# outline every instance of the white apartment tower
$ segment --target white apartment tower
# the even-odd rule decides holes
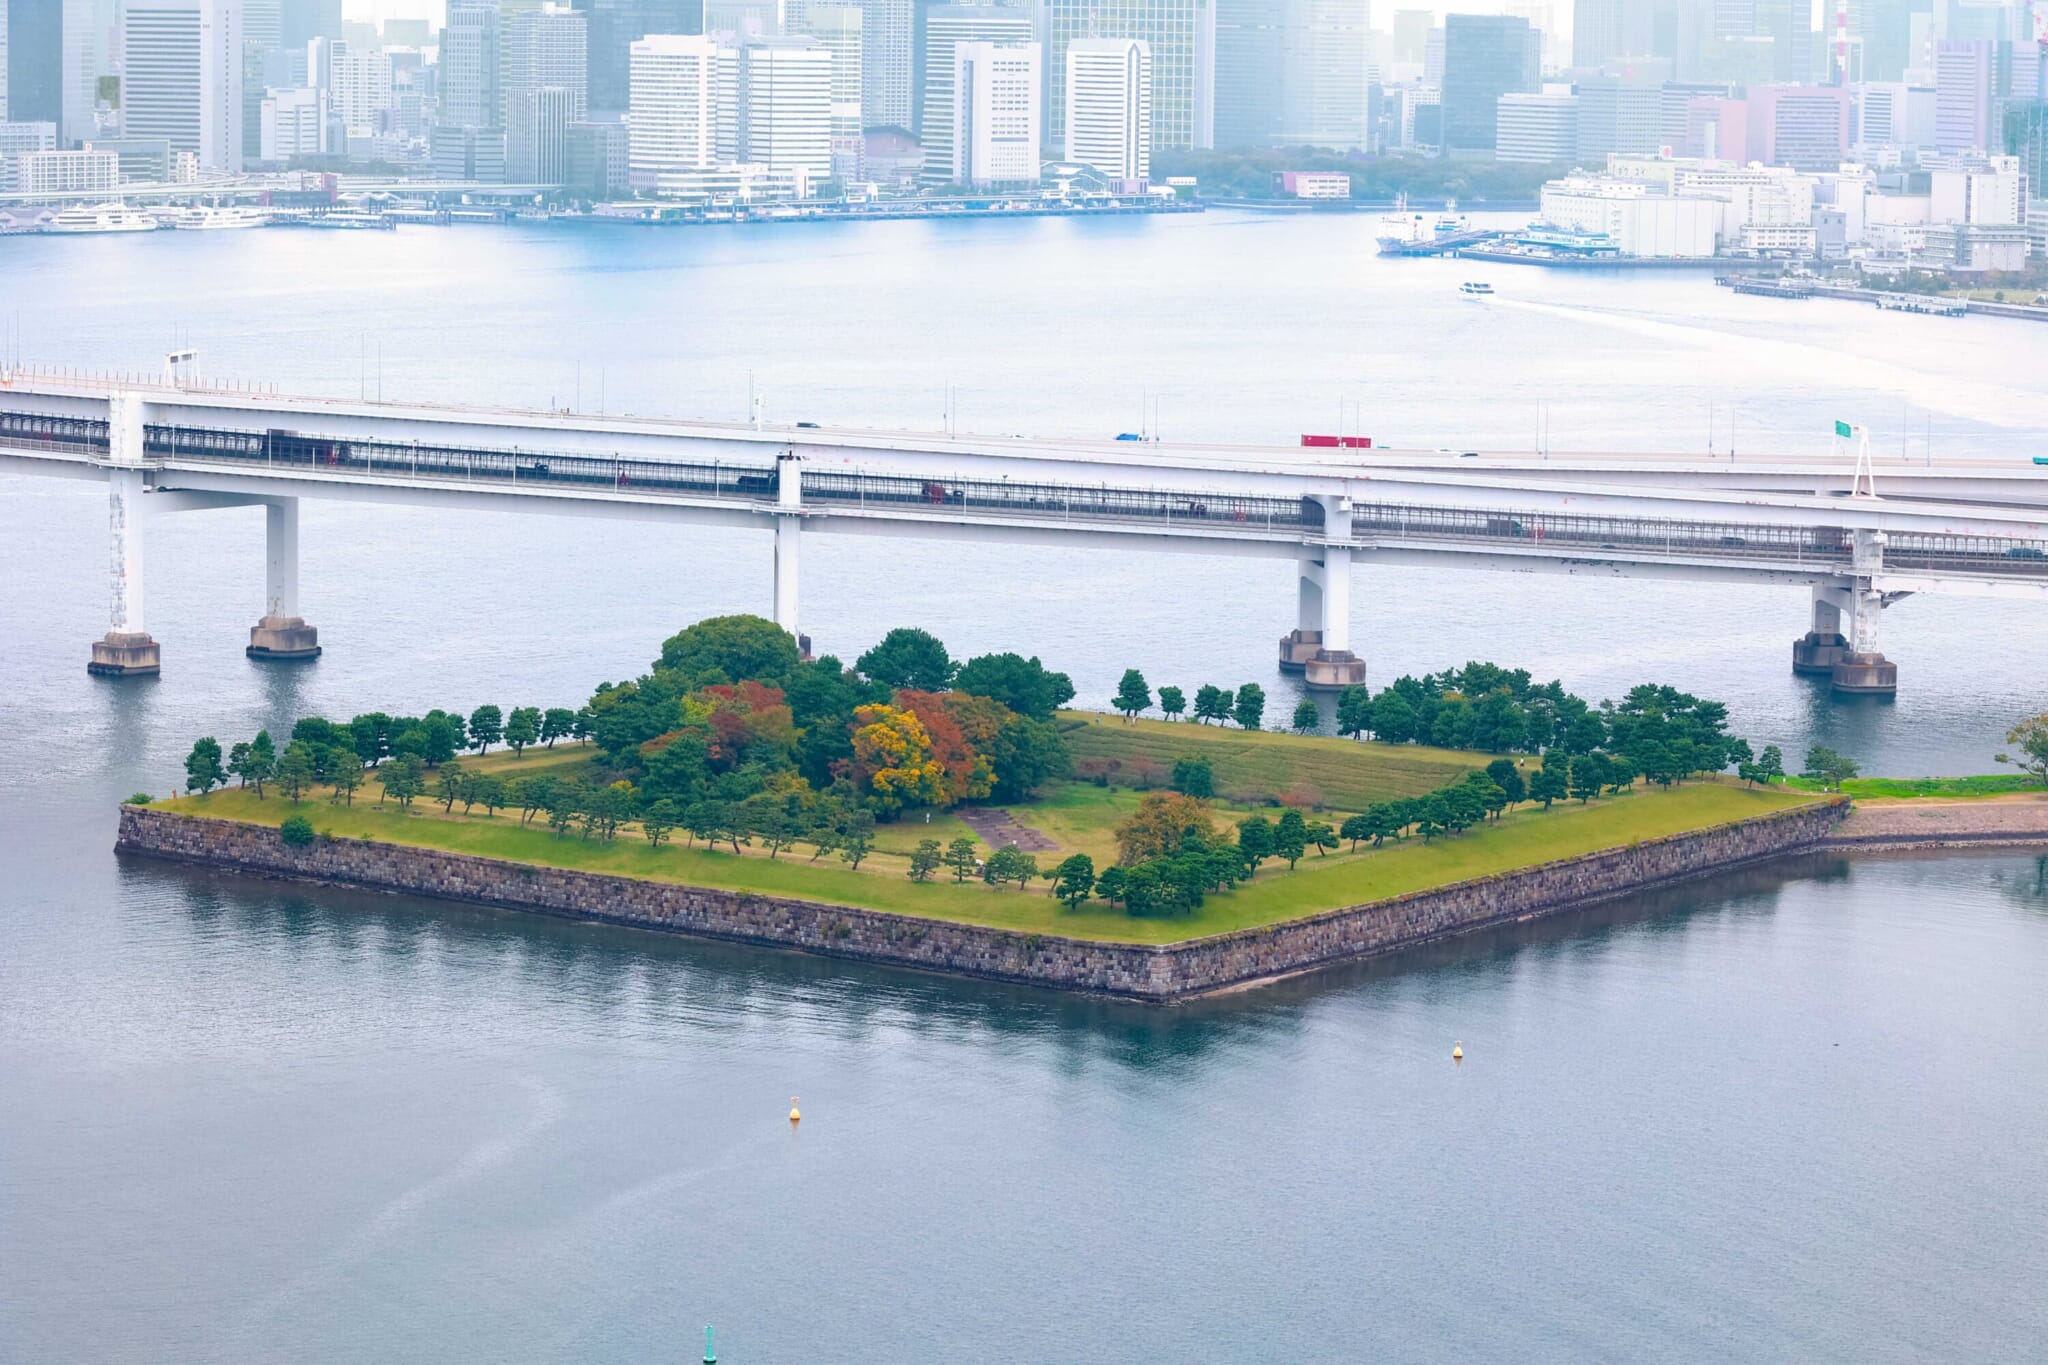
[[[662,175],[709,169],[717,160],[717,73],[719,49],[715,40],[704,36],[652,35],[632,42],[629,51],[628,179],[634,191],[658,191]]]
[[[981,42],[1010,45],[1033,41],[1030,11],[987,4],[948,4],[931,6],[925,13],[924,80],[919,135],[924,151],[923,180],[929,184],[946,184],[952,181],[955,162],[953,147],[955,62],[954,47],[961,42]]]
[[[124,130],[129,137],[166,139],[174,152],[195,153],[201,169],[237,173],[242,165],[242,46],[239,0],[129,0],[123,14],[123,86]]]
[[[587,15],[546,4],[538,10],[516,12],[503,18],[500,45],[500,120],[506,136],[506,177],[513,183],[561,183],[567,174],[568,126],[582,120],[587,110]]]
[[[1149,43],[1138,39],[1074,39],[1067,45],[1064,101],[1068,114],[1064,138],[1064,160],[1092,167],[1108,179],[1127,180],[1148,178],[1152,131],[1152,69]]]
[[[1038,181],[1041,134],[1040,46],[1034,42],[1016,43],[963,42],[955,44],[953,152],[952,182],[980,187],[1033,184]]]
[[[833,53],[808,37],[748,41],[738,51],[739,160],[776,170],[798,172],[807,180],[825,180],[831,172]]]
[[[814,4],[804,12],[810,34],[832,54],[831,99],[831,156],[833,177],[845,180],[860,178],[863,148],[863,50],[864,14],[858,7]]]

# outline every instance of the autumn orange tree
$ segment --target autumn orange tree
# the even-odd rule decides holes
[[[994,784],[994,770],[981,745],[971,742],[952,703],[954,695],[906,689],[896,692],[896,705],[915,714],[930,738],[933,757],[944,770],[948,805],[989,796]]]
[[[944,806],[950,803],[946,767],[935,754],[931,735],[917,713],[905,707],[876,703],[858,706],[854,712],[850,776],[857,791],[868,798],[879,814],[894,815],[910,805]]]
[[[1203,845],[1213,845],[1217,838],[1212,812],[1206,802],[1175,792],[1150,792],[1142,797],[1136,810],[1119,825],[1115,831],[1121,865],[1128,866],[1181,852],[1191,839]]]

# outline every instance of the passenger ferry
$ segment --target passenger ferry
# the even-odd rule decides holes
[[[117,202],[96,205],[76,205],[59,212],[45,227],[43,231],[70,234],[157,231],[163,224],[155,217]]]
[[[179,210],[168,220],[173,228],[184,230],[209,230],[242,229],[266,226],[271,222],[269,214],[257,208],[234,206],[194,206]]]

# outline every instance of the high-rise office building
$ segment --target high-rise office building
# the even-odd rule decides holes
[[[1436,25],[1436,17],[1431,9],[1398,9],[1392,15],[1392,60],[1397,63],[1420,64],[1424,61],[1429,34]]]
[[[925,11],[920,139],[925,151],[924,181],[934,184],[951,183],[954,167],[953,145],[955,76],[955,46],[962,42],[984,42],[1008,45],[1033,41],[1031,17],[1026,10],[983,4],[934,5]]]
[[[633,43],[650,34],[697,34],[703,31],[703,0],[574,0],[574,8],[585,16],[588,65],[587,102],[590,109],[616,113],[627,109],[630,98],[630,50]]]
[[[2004,153],[2017,159],[2019,171],[2026,177],[2030,197],[2037,201],[2048,199],[2048,98],[2013,103],[2005,110],[2001,132]]]
[[[267,55],[281,50],[283,9],[281,0],[243,0],[243,147],[245,163],[262,159],[262,107],[266,90],[264,74]]]
[[[1451,14],[1445,20],[1441,111],[1443,148],[1449,156],[1489,154],[1495,149],[1498,99],[1507,93],[1533,93],[1541,89],[1537,36],[1526,20],[1518,17]]]
[[[1545,164],[1571,163],[1575,158],[1577,145],[1577,95],[1558,93],[1513,93],[1500,96],[1497,109],[1496,160],[1506,163]]]
[[[738,49],[739,160],[776,170],[796,172],[809,181],[825,180],[831,173],[832,86],[833,61],[831,52],[811,38],[750,39]]]
[[[1214,145],[1220,149],[1275,146],[1282,136],[1284,91],[1283,48],[1285,39],[1284,0],[1215,0],[1214,112],[1213,121]]]
[[[628,180],[632,189],[643,192],[659,190],[663,176],[708,169],[718,160],[717,121],[718,44],[705,36],[649,35],[630,44],[628,143]]]
[[[704,0],[704,32],[712,34],[721,34],[736,38],[757,38],[782,36],[787,30],[785,0]]]
[[[953,182],[981,187],[1035,184],[1039,179],[1042,93],[1039,43],[963,42],[955,44],[955,120],[952,138],[954,153]]]
[[[1154,146],[1164,148],[1208,147],[1213,144],[1216,20],[1212,0],[1124,0],[1112,6],[1093,0],[1040,0],[1047,69],[1064,73],[1067,44],[1082,38],[1127,38],[1145,40],[1152,57],[1153,85],[1152,115]],[[1046,100],[1046,136],[1055,146],[1063,142],[1065,125],[1064,84],[1055,80]]]
[[[327,135],[328,116],[327,101],[322,92],[309,86],[270,90],[260,102],[259,157],[265,163],[286,164],[295,159],[325,156],[328,152]]]
[[[8,89],[8,47],[9,5],[8,0],[0,0],[0,124],[5,124],[10,120]],[[0,160],[4,160],[4,155],[0,155]]]
[[[864,127],[894,127],[913,130],[913,87],[916,83],[914,61],[917,45],[913,0],[861,0],[862,25],[862,94]]]
[[[1624,6],[1630,0],[1574,0],[1572,30],[1572,66],[1579,70],[1597,71],[1609,63],[1628,54],[1624,38]]]
[[[863,157],[863,48],[864,14],[853,6],[816,4],[807,7],[804,20],[810,36],[832,54],[832,175],[840,180],[859,179]]]
[[[451,0],[440,41],[438,84],[440,126],[500,129],[501,98],[500,15],[496,0]]]
[[[1367,0],[1286,0],[1282,71],[1282,144],[1303,144],[1348,150],[1365,148],[1370,144],[1367,117],[1371,35]]]
[[[1785,166],[1808,172],[1836,171],[1848,153],[1850,104],[1847,89],[1838,86],[1768,85],[1748,88],[1748,158],[1773,166]]]
[[[1988,150],[1991,139],[1993,97],[1996,91],[1995,69],[1996,43],[1982,39],[1942,39],[1937,45],[1935,61],[1936,87],[1936,148],[1945,155]]]
[[[123,110],[125,131],[129,137],[165,139],[174,151],[195,153],[202,170],[239,172],[243,156],[241,14],[237,0],[127,0],[123,28]]]
[[[569,125],[582,121],[587,109],[587,22],[585,13],[547,5],[536,11],[517,11],[501,18],[500,73],[501,124],[506,136],[506,174],[514,183],[559,183],[567,174]]]
[[[317,38],[342,39],[342,0],[280,0],[280,47],[303,50],[307,43]]]
[[[63,123],[64,0],[5,0],[7,87],[6,113],[10,121]]]
[[[1148,45],[1139,39],[1079,39],[1068,44],[1064,95],[1069,114],[1064,140],[1065,160],[1090,166],[1112,181],[1148,178],[1153,126],[1153,69]]]
[[[1660,88],[1608,79],[1583,80],[1577,87],[1576,141],[1573,155],[1579,166],[1596,169],[1605,165],[1608,154],[1644,155],[1656,153],[1665,142],[1663,98]]]

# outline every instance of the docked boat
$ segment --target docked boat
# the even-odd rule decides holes
[[[157,231],[163,224],[155,217],[117,201],[95,205],[75,205],[60,212],[42,229],[47,232],[73,234]]]
[[[169,218],[172,228],[183,230],[209,230],[242,229],[266,226],[272,221],[268,213],[260,209],[241,206],[193,206],[179,210]]]
[[[1483,300],[1494,296],[1494,290],[1490,283],[1478,281],[1467,281],[1460,284],[1460,293],[1468,298]]]

